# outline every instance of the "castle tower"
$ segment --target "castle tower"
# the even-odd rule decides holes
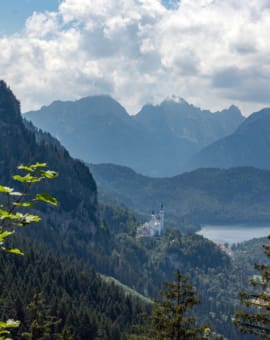
[[[151,221],[152,225],[154,225],[156,221],[156,215],[154,210],[153,209],[151,216]]]
[[[161,203],[159,215],[160,219],[159,234],[160,236],[163,233],[164,229],[164,208],[163,203]]]

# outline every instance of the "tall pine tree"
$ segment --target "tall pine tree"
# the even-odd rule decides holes
[[[247,307],[245,311],[238,311],[235,315],[234,322],[241,332],[255,335],[263,339],[270,339],[270,266],[269,262],[270,256],[270,245],[263,245],[266,256],[267,254],[268,264],[256,264],[255,268],[261,273],[251,280],[251,284],[253,285],[255,291],[254,293],[250,293],[240,292],[240,303]],[[268,238],[270,241],[270,236]]]
[[[196,297],[196,293],[191,284],[189,284],[188,279],[178,271],[175,272],[173,282],[164,282],[164,288],[160,293],[163,299],[155,301],[150,319],[150,328],[147,335],[150,339],[163,340],[174,340],[187,339],[185,340],[202,338],[203,329],[196,326],[195,318],[189,313],[193,306],[199,303],[198,299]]]
[[[57,339],[62,340],[64,339],[61,334],[57,332],[57,326],[61,323],[61,319],[59,319],[55,316],[52,316],[50,310],[48,306],[46,306],[44,297],[43,293],[38,293],[34,295],[33,300],[28,307],[31,319],[31,323],[29,332],[24,332],[22,337],[34,340],[47,340],[52,339],[50,340]]]

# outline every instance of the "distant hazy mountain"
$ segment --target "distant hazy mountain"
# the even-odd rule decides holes
[[[55,102],[48,106],[44,106],[39,110],[26,113],[25,117],[30,120],[37,126],[53,134],[66,146],[73,156],[92,163],[113,163],[128,166],[141,173],[153,176],[169,176],[179,174],[183,169],[183,165],[197,152],[206,145],[233,132],[244,119],[239,110],[233,106],[226,110],[215,113],[208,111],[203,111],[189,104],[183,100],[175,99],[167,100],[156,106],[146,104],[136,116],[130,116],[120,104],[108,96],[95,96],[86,98],[73,102]]]
[[[226,168],[238,166],[251,166],[264,169],[270,169],[270,109],[265,109],[253,114],[244,121],[234,133],[210,145],[203,149],[197,154],[193,158],[188,164],[187,169],[194,169],[202,167],[213,167]]]
[[[234,131],[244,119],[239,110],[236,106],[232,106],[228,109],[213,113],[207,110],[203,110],[188,103],[184,99],[178,98],[164,100],[160,105],[145,105],[139,113],[133,118],[138,122],[139,122],[150,131],[155,132],[156,135],[161,134],[161,136],[171,135],[178,139],[183,139],[202,147],[227,135]]]
[[[125,204],[129,208],[139,213],[150,214],[153,209],[158,209],[161,202],[165,205],[167,225],[171,223],[178,226],[184,227],[190,223],[221,223],[255,223],[270,222],[270,171],[246,167],[234,168],[226,170],[218,169],[200,169],[170,178],[152,178],[140,175],[128,168],[109,164],[89,165],[98,186],[98,191],[112,196],[121,203]]]

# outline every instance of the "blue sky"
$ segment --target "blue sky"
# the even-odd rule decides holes
[[[15,33],[23,28],[26,19],[31,16],[34,11],[40,12],[45,11],[56,11],[61,1],[59,0],[9,0],[7,1],[3,1],[0,6],[0,34],[10,34]],[[175,9],[181,0],[162,0],[163,5],[169,9]]]
[[[163,5],[169,9],[174,9],[178,7],[180,2],[180,0],[162,0]]]
[[[0,77],[5,80],[14,91],[20,101],[24,111],[38,108],[55,100],[71,100],[91,95],[102,94],[110,95],[126,107],[129,113],[136,113],[146,103],[156,104],[168,97],[181,97],[192,104],[215,111],[220,110],[233,104],[237,105],[245,115],[270,105],[269,87],[270,79],[270,46],[269,42],[270,20],[270,0],[104,0],[9,0],[0,2]]]
[[[14,33],[22,29],[24,25],[26,19],[31,16],[34,11],[52,11],[57,10],[59,1],[57,0],[7,0],[1,1],[0,8],[0,33],[5,34],[9,34]]]

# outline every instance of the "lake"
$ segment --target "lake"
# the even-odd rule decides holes
[[[196,234],[201,235],[210,240],[216,243],[222,243],[220,244],[228,243],[230,246],[234,243],[238,243],[249,240],[254,238],[267,237],[270,233],[270,226],[264,226],[260,227],[256,226],[230,225],[206,225],[201,227],[203,228]]]

